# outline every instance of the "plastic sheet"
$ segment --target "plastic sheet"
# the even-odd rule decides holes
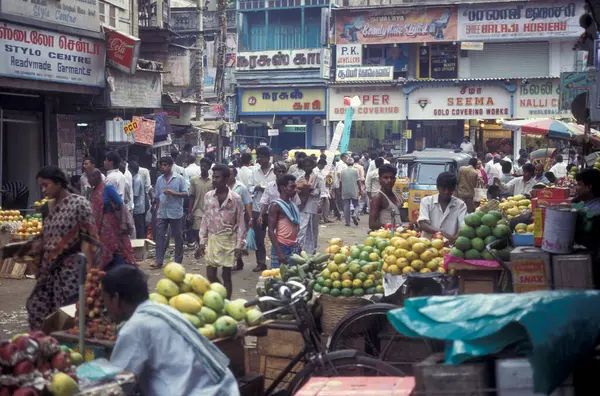
[[[388,312],[388,318],[397,330],[406,336],[431,338],[449,341],[445,354],[447,364],[458,364],[472,358],[492,355],[509,347],[526,350],[534,372],[534,391],[549,394],[565,380],[580,360],[592,352],[600,333],[600,291],[540,291],[520,294],[480,294],[451,297],[422,297],[405,300],[405,307]]]

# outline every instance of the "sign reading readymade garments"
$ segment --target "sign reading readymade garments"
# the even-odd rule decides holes
[[[48,22],[53,24],[100,32],[99,5],[100,0],[8,0],[2,1],[1,10],[3,13],[16,15],[40,21]]]
[[[0,75],[12,77],[82,85],[103,87],[105,83],[104,69],[105,63],[105,46],[103,41],[94,40],[7,23],[1,23],[0,28]]]
[[[519,3],[509,3],[477,5],[461,5],[459,9],[458,39],[464,41],[512,40],[516,39],[577,37],[582,33],[582,29],[579,25],[579,17],[584,14],[583,1],[560,1],[547,1]]]

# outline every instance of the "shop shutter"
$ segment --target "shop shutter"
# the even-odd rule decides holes
[[[493,43],[485,42],[483,51],[467,51],[470,62],[471,73],[470,78],[509,78],[530,77],[549,76],[549,42],[529,42]]]

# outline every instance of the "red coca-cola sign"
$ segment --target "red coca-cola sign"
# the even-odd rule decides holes
[[[115,30],[105,29],[107,64],[124,72],[131,74],[135,73],[139,53],[140,39]]]

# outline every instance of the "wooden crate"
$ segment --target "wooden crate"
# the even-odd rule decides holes
[[[272,383],[302,349],[304,344],[301,334],[293,330],[293,326],[268,325],[268,335],[265,337],[258,337],[256,350],[259,356],[260,364],[260,369],[259,373],[264,376],[265,384],[265,388],[268,388]],[[296,373],[302,369],[303,363],[299,362],[283,380],[282,386],[287,385]]]
[[[12,258],[8,258],[3,260],[0,266],[0,278],[23,279],[25,275],[27,268],[27,262],[26,262]]]
[[[500,291],[500,278],[503,271],[502,267],[496,268],[481,267],[462,263],[458,263],[452,262],[448,264],[448,268],[456,270],[456,274],[459,278],[459,294],[495,293]]]

